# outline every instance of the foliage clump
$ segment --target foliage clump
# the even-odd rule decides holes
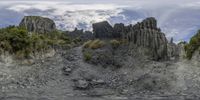
[[[63,36],[61,32],[57,31],[51,33],[45,34],[32,33],[28,32],[25,28],[13,26],[8,26],[10,27],[0,29],[0,53],[6,52],[5,51],[10,53],[16,55],[16,57],[23,58],[29,57],[32,52],[32,54],[36,52],[44,51],[52,47],[57,45],[61,45],[67,43],[69,43],[69,39],[66,38],[68,37]]]
[[[187,45],[185,45],[185,49],[187,58],[190,59],[191,59],[193,54],[197,49],[198,51],[200,47],[200,29],[197,34],[191,38],[191,39]],[[200,52],[200,51],[199,51],[199,52]]]
[[[111,43],[112,48],[114,48],[114,49],[119,47],[120,45],[120,41],[113,39],[114,40],[110,40],[110,45]]]
[[[105,46],[105,43],[102,41],[98,39],[94,39],[96,40],[90,40],[84,43],[83,47],[85,48],[96,49],[101,48]]]
[[[92,54],[89,52],[83,52],[83,56],[85,61],[90,61],[92,58]]]

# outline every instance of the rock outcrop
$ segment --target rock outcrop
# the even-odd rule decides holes
[[[74,31],[70,31],[69,33],[69,31],[65,32],[70,38],[74,39],[78,38],[82,40],[82,41],[86,41],[90,39],[93,39],[94,37],[93,33],[89,31],[83,31],[83,29],[80,30],[76,28],[75,27]]]
[[[167,44],[168,43],[164,33],[162,33],[160,29],[157,26],[157,22],[155,18],[151,17],[144,20],[140,23],[138,23],[132,27],[131,31],[128,34],[128,38],[129,42],[131,42],[137,45],[137,46],[141,46],[149,49],[150,52],[149,53],[152,57],[155,60],[168,59]]]
[[[43,33],[47,33],[52,32],[56,30],[56,26],[53,20],[51,20],[51,19],[38,16],[25,16],[22,20],[19,25],[20,27],[24,27],[30,32]]]
[[[115,24],[113,28],[114,28],[114,34],[115,32],[114,37],[117,38],[122,37],[123,34],[124,36],[126,32],[127,33],[125,30],[126,27],[125,26],[123,23],[118,23],[120,24]]]
[[[126,38],[127,37],[127,33],[129,33],[131,31],[132,25],[125,26],[123,23],[118,23],[120,24],[115,24],[114,27],[114,33],[116,33],[112,35],[115,35],[112,37],[117,38]]]
[[[177,45],[173,42],[173,38],[172,37],[170,41],[167,45],[168,51],[168,55],[169,59],[174,60],[178,60],[179,59],[179,55],[181,54],[179,54],[181,51],[182,46]]]
[[[141,22],[139,22],[135,25],[131,25],[125,26],[125,25],[121,23],[119,24],[115,24],[113,28],[107,21],[106,23],[106,21],[98,23],[93,24],[93,30],[96,38],[119,38],[128,39],[129,43],[136,44],[134,45],[141,46],[147,48],[148,48],[148,50],[152,56],[153,59],[156,60],[164,59],[168,59],[167,48],[167,43],[168,43],[164,33],[161,32],[160,28],[157,27],[157,22],[155,18],[151,17],[146,19]]]
[[[94,34],[96,38],[113,38],[113,36],[112,36],[114,31],[112,26],[106,21],[102,21],[104,22],[95,23],[92,25]]]
[[[186,46],[187,42],[180,42],[180,44],[179,42],[177,46],[178,50],[177,51],[178,55],[178,59],[181,60],[186,58],[186,57],[185,44]]]

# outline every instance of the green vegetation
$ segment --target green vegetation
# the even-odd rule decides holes
[[[84,46],[84,48],[96,49],[101,48],[105,46],[105,43],[102,41],[98,39],[94,40],[90,40],[86,42],[85,42],[83,46]]]
[[[83,44],[84,49],[85,48],[89,48],[91,43],[92,43],[92,40],[90,40],[88,41]]]
[[[92,54],[89,52],[83,52],[83,56],[85,61],[88,61],[92,59]]]
[[[77,44],[81,42],[81,41],[82,40],[78,37],[72,40],[75,44]]]
[[[112,45],[112,49],[113,47],[114,49],[119,47],[120,43],[120,41],[114,39],[110,41],[110,44]]]
[[[16,55],[17,58],[25,58],[29,57],[31,53],[33,53],[47,50],[52,47],[55,46],[60,46],[67,43],[70,43],[69,39],[61,33],[62,32],[57,31],[50,33],[46,34],[30,33],[24,28],[20,27],[10,26],[9,27],[0,29],[0,53],[2,53],[6,51],[12,54]]]
[[[191,59],[193,54],[196,50],[199,50],[200,46],[200,29],[197,34],[191,38],[190,42],[186,45],[185,46],[186,55],[188,59]]]

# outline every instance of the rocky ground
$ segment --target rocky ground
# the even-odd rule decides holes
[[[200,98],[198,94],[200,93],[200,68],[196,65],[192,65],[191,61],[183,60],[176,62],[172,61],[158,62],[148,60],[140,62],[138,59],[130,58],[127,57],[126,62],[129,62],[123,67],[114,69],[109,67],[105,68],[100,65],[95,65],[87,63],[83,60],[82,51],[82,47],[76,47],[69,50],[64,51],[60,50],[52,57],[47,58],[43,60],[39,60],[30,65],[21,65],[9,64],[1,63],[0,68],[0,100],[134,100],[142,100],[146,99],[151,100],[197,100]]]

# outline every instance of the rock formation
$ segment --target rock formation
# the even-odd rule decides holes
[[[114,35],[115,39],[117,37],[122,37],[122,35],[124,35],[126,33],[124,24],[122,23],[118,23],[120,24],[116,24],[114,25],[114,29],[115,37]]]
[[[56,26],[53,20],[51,20],[51,19],[38,16],[25,16],[22,20],[19,25],[20,27],[24,27],[30,32],[43,33],[47,33],[52,32],[56,30]]]
[[[132,27],[131,31],[128,34],[128,40],[133,43],[137,45],[137,46],[141,46],[149,49],[150,53],[154,60],[167,59],[167,43],[168,43],[164,33],[163,34],[159,28],[157,28],[157,23],[155,18],[151,17],[144,20],[140,23],[138,23]]]
[[[151,54],[152,54],[153,59],[157,60],[162,59],[166,59],[168,58],[167,49],[167,43],[168,43],[164,33],[162,33],[160,29],[157,26],[157,22],[155,18],[151,17],[149,18],[148,18],[139,23],[139,22],[135,25],[130,25],[126,26],[123,24],[116,24],[115,23],[114,28],[107,22],[106,21],[98,23],[93,24],[93,27],[96,39],[97,38],[121,38],[128,39],[129,42],[135,44],[135,45],[144,47],[149,49],[150,53]]]
[[[180,42],[180,44],[179,42],[177,46],[178,50],[175,52],[179,53],[176,55],[178,55],[178,59],[181,60],[186,58],[186,57],[185,44],[186,46],[187,42]]]
[[[106,21],[102,21],[104,22],[95,23],[92,25],[94,34],[96,38],[112,38],[113,36],[112,37],[113,31],[114,31],[112,26]]]
[[[179,55],[181,54],[179,54],[181,51],[182,46],[178,45],[177,45],[173,42],[173,38],[172,37],[170,41],[167,45],[168,51],[168,57],[172,60],[173,60],[177,59],[175,60],[179,59]]]
[[[70,38],[75,39],[75,38],[79,38],[83,41],[88,41],[86,40],[93,39],[94,38],[93,33],[89,31],[83,31],[83,29],[80,30],[76,28],[75,27],[74,31],[69,31],[65,32]]]

